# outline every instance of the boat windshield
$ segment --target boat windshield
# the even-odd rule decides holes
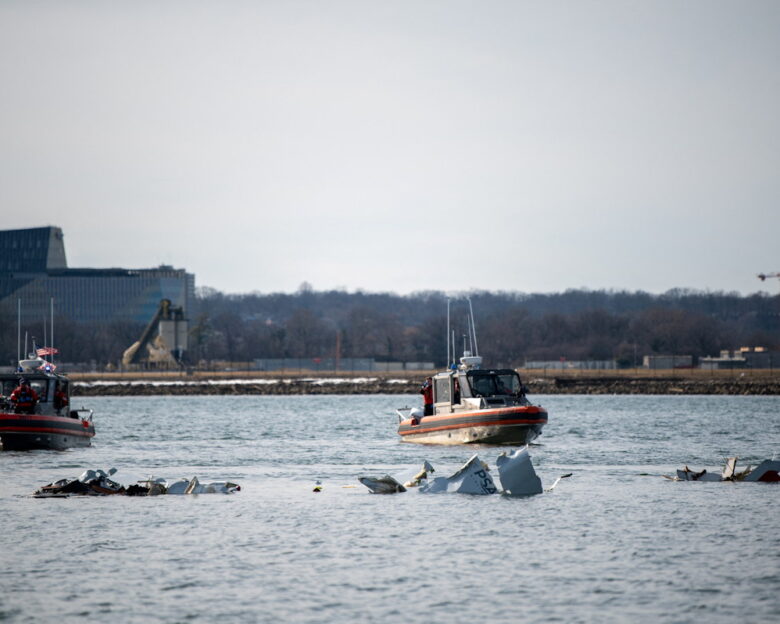
[[[516,396],[522,394],[522,385],[519,377],[517,373],[513,371],[490,372],[484,371],[469,372],[467,376],[473,396],[478,397],[485,397],[501,395],[509,395]]]
[[[38,400],[46,403],[48,395],[48,380],[44,379],[28,379],[31,387],[38,396]],[[19,379],[22,377],[15,377],[0,380],[0,397],[9,398],[13,392],[19,385]]]
[[[0,389],[0,395],[4,396],[9,397],[18,384],[18,380],[15,378],[13,379],[6,379],[1,381],[2,386]]]

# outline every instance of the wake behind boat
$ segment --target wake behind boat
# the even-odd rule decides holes
[[[66,376],[54,372],[54,366],[41,357],[21,360],[17,371],[13,373],[0,373],[0,440],[3,450],[59,449],[91,445],[91,439],[95,434],[91,410],[83,409],[70,410],[70,384]]]

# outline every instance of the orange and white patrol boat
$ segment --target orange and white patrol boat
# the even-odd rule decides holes
[[[510,369],[480,369],[482,357],[465,355],[458,365],[433,377],[433,414],[425,416],[421,408],[404,408],[397,410],[400,422],[398,432],[403,441],[430,444],[463,444],[470,443],[518,445],[527,444],[538,437],[548,420],[548,414],[542,407],[534,405],[526,398],[525,389],[517,372]]]

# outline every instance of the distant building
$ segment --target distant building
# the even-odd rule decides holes
[[[529,369],[568,370],[613,370],[618,368],[616,360],[555,360],[533,361],[529,360],[525,362],[524,368]]]
[[[743,348],[740,351],[741,356],[746,360],[746,367],[753,369],[767,369],[780,368],[780,351],[769,351],[761,347],[756,347],[755,349]]]
[[[16,316],[19,301],[24,322],[30,319],[37,321],[48,317],[52,298],[54,299],[55,314],[77,322],[124,321],[147,323],[156,312],[162,299],[169,299],[174,305],[182,307],[187,315],[193,313],[195,277],[183,269],[175,269],[171,266],[143,269],[117,269],[67,268],[63,231],[58,227],[37,228],[0,231],[0,313]]]
[[[761,347],[751,348],[744,347],[733,352],[723,349],[718,357],[706,357],[700,358],[700,368],[708,370],[725,370],[749,368],[752,369],[771,369],[780,367],[780,352],[774,351],[769,351]]]
[[[693,355],[645,355],[643,358],[643,367],[652,370],[663,370],[679,368],[693,368]]]

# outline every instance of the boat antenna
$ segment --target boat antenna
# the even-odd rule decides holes
[[[51,344],[50,362],[53,363],[55,351],[54,346],[54,313],[53,315],[54,307],[54,299],[52,296],[50,299],[50,311],[51,331],[50,335],[51,339]]]
[[[21,324],[21,298],[18,298],[17,327],[17,362],[21,360]]]
[[[451,333],[452,349],[453,360],[452,363],[456,362],[455,361],[455,352],[456,354],[455,346],[455,330],[453,329]],[[448,369],[450,365],[448,361]]]
[[[474,320],[474,316],[471,298],[467,298],[469,305],[471,325],[471,334],[473,334],[474,346],[474,355],[477,356],[479,355],[478,350],[477,340],[475,327]]]
[[[450,298],[447,298],[447,332],[446,336],[447,348],[447,367],[449,368],[451,362],[450,351],[450,342],[449,338],[450,334]]]

